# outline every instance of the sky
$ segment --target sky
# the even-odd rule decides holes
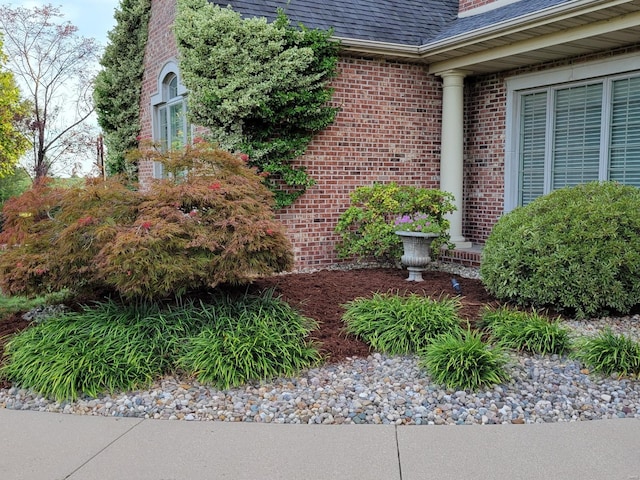
[[[9,0],[9,4],[13,6],[20,6],[28,8],[38,5],[50,4],[60,7],[61,12],[64,16],[63,21],[69,21],[79,29],[78,33],[82,36],[95,38],[98,42],[104,46],[107,42],[107,32],[112,29],[115,24],[114,15],[114,11],[120,5],[120,0],[53,0],[47,1],[21,0]]]

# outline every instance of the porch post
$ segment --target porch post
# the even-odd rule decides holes
[[[450,223],[450,231],[451,241],[459,248],[471,248],[471,242],[466,241],[462,234],[463,196],[463,160],[464,126],[463,112],[464,98],[464,82],[465,72],[458,70],[449,70],[436,74],[442,77],[443,82],[441,150],[440,175],[440,189],[452,193],[455,198],[456,211],[448,216]]]

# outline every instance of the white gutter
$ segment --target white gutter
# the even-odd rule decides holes
[[[605,34],[614,31],[640,26],[640,10],[608,20],[604,20],[540,36],[477,52],[432,63],[429,68],[431,73],[463,68],[473,65],[532,51],[555,46],[561,44]]]

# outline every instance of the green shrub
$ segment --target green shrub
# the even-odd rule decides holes
[[[501,383],[508,380],[508,374],[503,368],[507,360],[503,350],[498,346],[491,347],[483,343],[480,334],[466,330],[444,334],[437,337],[421,355],[421,363],[428,371],[434,382],[445,385],[449,388],[456,389],[474,390],[479,388]]]
[[[417,353],[429,344],[433,338],[440,334],[460,329],[460,319],[457,314],[461,304],[457,298],[447,298],[435,300],[413,294],[407,297],[389,294],[381,294],[375,293],[372,298],[358,298],[344,305],[346,309],[343,319],[346,324],[346,331],[360,338],[371,346],[375,350],[393,355]]]
[[[640,343],[624,335],[617,335],[610,329],[606,329],[596,337],[583,339],[579,344],[574,356],[587,365],[594,371],[607,375],[616,373],[621,376],[634,375],[640,375]]]
[[[558,321],[550,321],[536,312],[523,312],[506,308],[492,310],[484,310],[482,317],[482,321],[495,339],[504,347],[543,355],[552,354],[564,355],[570,348],[571,344],[568,330],[560,325]]]
[[[432,243],[434,258],[438,255],[440,248],[449,242],[448,232],[449,222],[445,215],[455,210],[454,200],[452,194],[438,190],[421,188],[413,186],[401,186],[394,183],[359,187],[354,190],[350,196],[351,205],[340,217],[335,230],[342,238],[336,247],[340,256],[374,257],[386,261],[396,261],[402,256],[402,240],[394,233],[398,228],[394,223],[398,216],[424,213],[440,226],[439,230],[445,232]]]
[[[265,183],[274,193],[277,208],[291,204],[314,182],[297,160],[303,155],[314,135],[333,123],[339,108],[330,104],[333,93],[330,82],[336,76],[339,44],[333,40],[331,31],[292,26],[283,11],[279,9],[274,23],[262,18],[242,18],[239,13],[204,0],[178,0],[174,27],[183,81],[188,91],[189,113],[194,122],[207,128],[210,139],[231,151],[241,151],[248,155],[250,163],[265,175]]]
[[[213,383],[222,389],[240,385],[252,380],[268,379],[280,376],[290,376],[319,362],[320,356],[316,347],[307,340],[309,333],[316,328],[315,322],[302,316],[285,303],[274,297],[268,296],[240,309],[231,308],[220,312],[215,323],[203,329],[198,335],[191,338],[186,343],[183,355],[178,359],[178,364],[189,373],[194,375],[202,382]]]
[[[147,148],[137,152],[138,157],[163,163],[172,178],[154,181],[146,191],[134,191],[120,179],[92,180],[82,187],[60,189],[41,184],[5,204],[5,229],[0,236],[0,242],[9,245],[0,257],[0,287],[5,294],[37,295],[66,288],[77,291],[113,290],[129,299],[155,299],[182,295],[189,290],[216,286],[222,283],[248,283],[257,275],[266,275],[291,268],[293,261],[292,250],[283,226],[274,219],[272,194],[262,185],[261,178],[239,158],[205,143],[200,143],[182,150],[162,152]]]
[[[640,189],[609,182],[599,183],[596,182],[555,191],[505,215],[497,222],[484,247],[481,268],[482,280],[488,291],[500,299],[534,307],[549,307],[574,313],[579,317],[601,315],[614,311],[624,314],[640,302]]]

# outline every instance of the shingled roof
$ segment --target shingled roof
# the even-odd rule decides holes
[[[282,8],[293,23],[301,23],[310,28],[326,29],[333,28],[335,37],[417,46],[427,43],[456,18],[458,11],[458,0],[324,0],[228,0],[211,2],[223,6],[229,5],[245,17],[265,17],[270,20],[274,20],[278,8]]]
[[[434,36],[429,39],[429,43],[449,38],[467,33],[503,22],[516,19],[539,11],[572,1],[573,0],[527,0],[513,3],[504,6],[481,14],[461,18],[457,18],[448,25],[443,28]]]

